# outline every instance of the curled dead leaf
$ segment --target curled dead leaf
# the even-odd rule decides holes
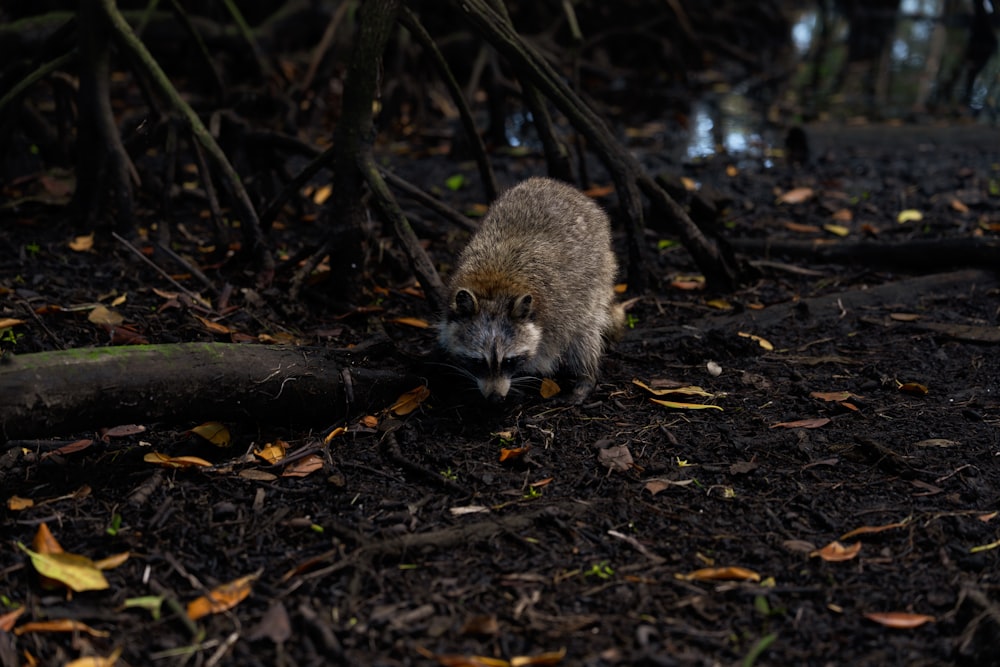
[[[187,609],[188,616],[194,621],[205,616],[226,611],[234,607],[250,595],[253,584],[259,576],[258,574],[251,574],[221,585],[210,591],[207,595],[199,597],[188,604]]]
[[[389,409],[398,416],[403,416],[412,412],[429,397],[430,391],[424,384],[403,394]]]
[[[833,541],[822,548],[810,553],[810,557],[818,557],[827,562],[841,562],[851,560],[857,556],[861,549],[861,543],[857,542],[851,545],[844,545],[837,541]]]
[[[903,612],[874,612],[863,614],[866,618],[881,625],[892,628],[901,629],[912,629],[936,620],[933,616]]]
[[[684,574],[675,574],[675,578],[687,581],[705,581],[738,580],[759,582],[761,579],[760,575],[754,571],[744,568],[735,566],[703,568]]]

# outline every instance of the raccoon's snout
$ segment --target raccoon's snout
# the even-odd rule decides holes
[[[481,393],[486,399],[493,403],[499,403],[505,399],[509,391],[511,384],[511,379],[508,377],[501,376],[499,377],[494,377],[478,378],[477,383]]]

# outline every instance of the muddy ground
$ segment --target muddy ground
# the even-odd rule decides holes
[[[0,631],[0,663],[59,665],[77,657],[122,651],[118,665],[474,665],[521,664],[610,665],[990,665],[1000,659],[1000,467],[1000,290],[995,247],[1000,231],[1000,143],[991,129],[807,128],[811,160],[800,167],[758,157],[712,159],[667,170],[697,183],[718,231],[755,264],[758,276],[735,294],[706,294],[684,279],[696,270],[655,219],[648,239],[660,286],[631,305],[632,327],[604,361],[602,380],[586,404],[576,407],[528,394],[490,411],[451,379],[429,378],[430,396],[408,416],[393,416],[381,404],[347,419],[306,424],[227,423],[233,443],[219,451],[187,432],[198,423],[180,414],[104,440],[106,422],[67,434],[56,429],[5,445],[0,471],[4,503],[0,528],[0,613],[24,606],[13,631]],[[366,362],[400,370],[432,347],[432,332],[392,321],[401,317],[432,318],[389,252],[370,278],[372,310],[351,314],[315,300],[296,318],[281,318],[283,281],[259,303],[237,288],[224,333],[210,332],[189,305],[162,296],[176,289],[117,242],[101,242],[88,253],[69,249],[74,232],[49,208],[5,216],[0,252],[0,316],[25,320],[3,347],[14,354],[109,344],[110,334],[73,305],[104,303],[151,343],[245,340],[287,332],[297,343],[342,348],[387,332],[401,356],[378,350]],[[73,593],[44,587],[17,543],[29,544],[44,521],[66,551],[96,559],[127,551],[127,561],[106,572],[107,590]],[[286,477],[251,453],[278,440],[317,450],[322,467],[303,477]],[[251,594],[228,610],[188,622],[183,606],[219,585],[256,574]],[[409,202],[436,260],[445,265],[461,239],[446,224]],[[676,409],[655,404],[634,379],[650,384],[702,387],[708,395],[663,397],[722,409]],[[424,187],[439,185],[453,165],[397,159],[399,171]],[[215,468],[161,469],[143,459],[151,451],[208,458]],[[813,241],[868,244],[831,264],[814,252]],[[31,629],[30,622],[73,618],[95,631]],[[507,183],[542,168],[536,157],[504,166]],[[480,200],[472,187],[442,196],[461,208]],[[145,596],[166,600],[158,614],[126,602]],[[779,195],[806,186],[814,191],[799,203],[779,201]],[[52,448],[81,439],[94,440],[82,451],[51,453]],[[848,548],[838,561],[818,552],[836,540]],[[318,437],[339,425],[349,429],[317,449]],[[903,210],[920,211],[922,221],[897,222]],[[8,500],[30,498],[35,506],[14,511]],[[290,243],[307,231],[289,222]],[[198,281],[180,274],[180,283],[198,292]],[[225,268],[205,267],[221,285]],[[918,627],[887,627],[876,614],[895,622]],[[502,449],[525,450],[501,462]],[[864,527],[885,529],[841,537]]]

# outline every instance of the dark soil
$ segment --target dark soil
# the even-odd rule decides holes
[[[27,608],[16,624],[71,617],[107,634],[0,631],[0,663],[57,665],[82,655],[123,650],[121,664],[327,665],[475,665],[553,653],[565,656],[527,664],[606,665],[986,665],[1000,662],[1000,549],[987,547],[1000,539],[1000,288],[994,247],[1000,235],[1000,146],[995,132],[977,128],[935,130],[884,127],[859,130],[808,128],[812,161],[797,167],[719,157],[666,175],[697,180],[702,198],[694,207],[755,264],[759,276],[738,293],[719,295],[677,288],[673,278],[696,272],[683,249],[660,247],[670,232],[652,219],[649,241],[661,286],[631,306],[634,326],[607,356],[596,392],[580,407],[525,395],[494,411],[478,404],[474,390],[430,376],[430,398],[404,418],[373,405],[377,427],[359,425],[360,415],[315,424],[236,421],[229,449],[214,449],[186,431],[197,424],[184,416],[145,425],[145,432],[101,439],[105,422],[76,433],[40,433],[37,440],[8,442],[0,462],[4,506],[0,537],[0,601]],[[0,258],[0,316],[22,319],[13,353],[108,345],[112,335],[72,307],[128,297],[114,308],[149,343],[243,339],[285,333],[296,343],[345,348],[387,333],[407,359],[430,351],[434,334],[392,321],[400,316],[431,318],[395,250],[387,249],[370,280],[372,309],[344,317],[345,309],[318,302],[298,311],[276,291],[234,290],[227,335],[208,332],[189,304],[157,295],[177,289],[112,240],[87,253],[68,249],[73,232],[40,210],[5,221]],[[44,587],[16,543],[29,544],[44,521],[66,551],[97,559],[128,551],[128,561],[106,573],[110,589],[73,594]],[[287,477],[248,453],[278,439],[319,450],[324,467],[304,477]],[[186,624],[181,606],[217,586],[250,574],[259,574],[250,596],[230,610]],[[715,404],[720,410],[673,409],[654,404],[633,379],[701,386],[710,398],[666,398]],[[411,203],[419,231],[443,266],[462,241],[446,225]],[[843,224],[865,249],[835,265],[822,261],[815,244],[840,242],[823,224]],[[422,187],[438,186],[454,165],[397,158],[400,172]],[[830,563],[812,552],[865,526],[893,528],[842,539],[862,546],[854,558]],[[209,457],[213,469],[161,469],[143,461],[150,451]],[[934,619],[910,630],[886,627],[866,615],[886,612],[921,614]],[[688,574],[708,567],[750,569],[753,579],[700,580]],[[927,252],[918,244],[894,254],[905,243],[987,243],[985,251]],[[506,166],[506,184],[542,168],[535,158]],[[169,602],[158,617],[126,600],[163,595]],[[363,362],[409,371],[407,362],[380,350]],[[777,194],[810,186],[816,195],[800,204],[777,203]],[[81,452],[49,454],[54,447],[82,437],[95,441]],[[318,433],[343,424],[349,431],[316,448]],[[473,188],[447,197],[464,208],[481,197]],[[16,512],[5,505],[14,496],[33,499],[34,507]],[[896,222],[904,209],[920,210],[922,222]],[[521,456],[500,462],[501,449],[527,448]],[[815,392],[850,392],[839,400],[816,398]],[[203,289],[191,276],[177,276],[188,290]],[[817,226],[816,232],[789,230],[787,222]],[[309,229],[291,228],[299,244]]]

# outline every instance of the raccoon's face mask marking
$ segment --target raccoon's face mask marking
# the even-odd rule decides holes
[[[512,378],[527,366],[536,353],[541,337],[541,331],[532,320],[533,299],[529,293],[514,298],[478,299],[472,291],[461,287],[452,300],[448,317],[441,331],[441,342],[457,361],[475,377],[479,388],[484,397],[493,400],[503,399],[509,391]]]

